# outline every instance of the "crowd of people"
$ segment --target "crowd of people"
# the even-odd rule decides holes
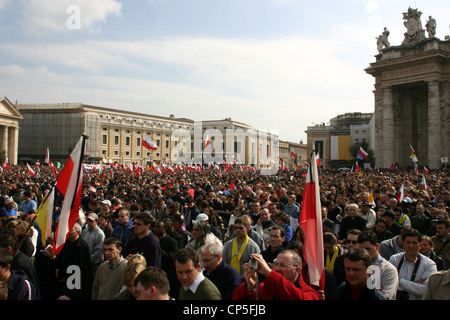
[[[323,237],[324,274],[321,286],[311,284],[304,252],[304,231],[299,225],[305,182],[306,169],[280,171],[273,175],[264,175],[237,167],[227,170],[210,169],[169,172],[144,171],[138,174],[124,167],[85,171],[78,219],[61,251],[56,255],[52,253],[53,238],[44,238],[35,218],[40,205],[54,185],[57,176],[50,167],[40,166],[32,177],[23,166],[19,165],[1,171],[0,211],[0,298],[6,300],[226,300],[364,300],[393,300],[450,299],[450,177],[448,169],[443,168],[418,175],[408,168],[364,170],[358,174],[346,171],[319,169],[319,176]],[[57,228],[63,197],[56,191],[51,227],[53,234]]]

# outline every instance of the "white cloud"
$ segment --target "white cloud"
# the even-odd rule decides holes
[[[23,94],[17,98],[54,102],[58,98],[63,102],[81,102],[167,116],[171,113],[196,120],[217,119],[228,117],[260,128],[280,130],[281,138],[296,141],[306,137],[304,131],[311,121],[326,121],[340,113],[354,111],[370,112],[372,100],[372,79],[361,68],[352,66],[335,56],[336,45],[335,40],[315,40],[305,37],[298,37],[270,40],[255,40],[181,37],[131,42],[117,41],[90,41],[79,43],[55,45],[0,45],[0,50],[8,56],[14,56],[37,66],[29,74],[26,84],[21,84]],[[10,69],[0,67],[0,76],[9,82],[2,85],[6,93],[23,79]],[[62,82],[58,83],[54,69],[58,69]],[[24,76],[27,72],[22,68],[17,74]]]
[[[0,0],[0,10],[3,10],[11,1],[12,0]]]
[[[97,0],[93,1],[89,0],[60,0],[56,1],[52,0],[23,0],[23,15],[22,24],[24,32],[28,34],[41,36],[69,30],[67,24],[67,20],[71,18],[72,12],[66,12],[69,7],[75,5],[80,9],[80,28],[86,30],[97,33],[99,29],[98,22],[106,22],[107,17],[111,15],[121,16],[122,4],[115,0]]]
[[[10,80],[14,85],[18,85],[19,89],[21,87],[19,84],[25,85],[26,84],[44,83],[50,86],[56,84],[66,85],[70,85],[72,82],[68,75],[54,73],[49,71],[47,67],[29,68],[24,67],[19,65],[0,65],[0,74],[2,79],[7,87],[10,85],[6,85]]]
[[[366,5],[366,10],[368,13],[372,13],[376,11],[378,8],[378,4],[377,0],[369,0]]]

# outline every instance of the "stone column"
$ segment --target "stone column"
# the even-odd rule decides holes
[[[12,164],[16,165],[17,164],[18,156],[18,128],[16,127],[9,127],[8,130],[8,155],[11,166]]]
[[[440,96],[441,96],[440,102],[441,116],[441,138],[442,142],[441,147],[442,152],[441,156],[449,158],[450,154],[450,81],[441,81],[441,89],[440,87],[441,92]],[[449,166],[448,162],[446,166]]]
[[[383,151],[382,153],[383,147],[383,93],[381,88],[377,86],[374,92],[375,104],[374,117],[375,133],[374,144],[372,147],[376,156],[375,157],[376,168],[383,168]]]
[[[8,157],[9,157],[8,152],[8,146],[9,148],[8,141],[8,127],[6,126],[1,126],[0,129],[1,142],[0,149],[4,151],[5,151],[5,156]],[[8,160],[11,161],[11,159]],[[10,163],[11,165],[11,162]]]
[[[441,145],[440,134],[441,130],[440,125],[440,108],[439,85],[439,80],[433,80],[428,82],[428,162],[428,166],[433,169],[440,167],[441,149]]]
[[[393,93],[392,86],[385,86],[382,88],[383,92],[383,123],[382,127],[383,137],[383,149],[378,151],[383,153],[383,163],[382,167],[386,168],[390,167],[392,163],[395,163],[395,155],[394,122],[393,99]]]

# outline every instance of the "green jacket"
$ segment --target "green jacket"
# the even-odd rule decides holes
[[[179,300],[222,300],[221,294],[215,285],[207,277],[199,284],[195,294],[190,290],[185,291],[184,287],[180,287]]]

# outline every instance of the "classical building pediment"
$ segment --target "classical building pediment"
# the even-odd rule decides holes
[[[5,119],[12,119],[19,120],[23,119],[23,116],[15,106],[14,104],[10,102],[8,98],[4,97],[0,99],[0,118]]]

